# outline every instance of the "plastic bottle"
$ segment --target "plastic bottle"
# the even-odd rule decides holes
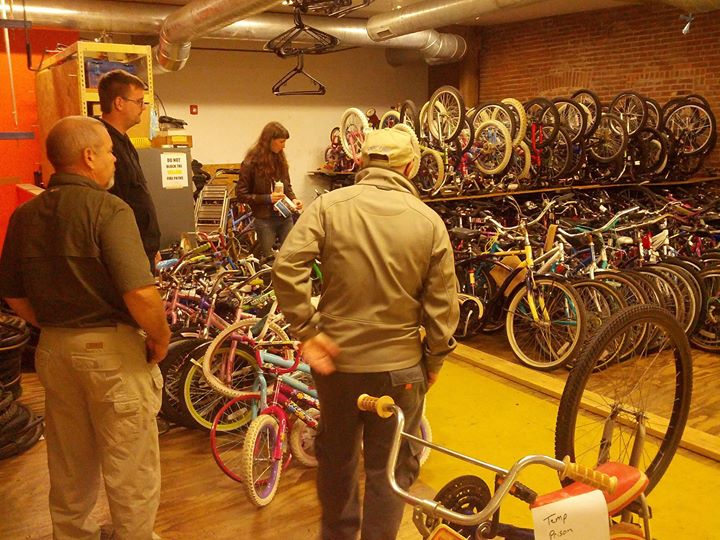
[[[284,186],[282,182],[280,181],[276,181],[274,185],[274,192],[279,193],[284,193]]]

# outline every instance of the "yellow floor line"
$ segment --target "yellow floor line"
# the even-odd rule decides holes
[[[554,455],[554,430],[557,411],[557,400],[513,383],[463,361],[451,359],[446,362],[439,379],[428,395],[427,415],[432,427],[434,442],[503,468],[508,468],[520,457],[530,454]],[[656,540],[720,540],[720,515],[713,494],[720,492],[720,463],[680,450],[656,489],[648,497],[653,510],[652,535]],[[476,474],[492,485],[493,475],[479,468],[433,451],[421,472],[420,480],[436,491],[452,478],[467,474]],[[558,487],[557,477],[551,470],[539,467],[527,470],[520,480],[539,492],[552,491]],[[508,499],[501,512],[501,520],[529,528],[533,525],[527,505],[515,499]],[[541,382],[546,375],[533,371],[533,378]]]

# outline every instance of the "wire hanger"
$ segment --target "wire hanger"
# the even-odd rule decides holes
[[[304,71],[304,56],[302,52],[297,55],[297,65],[278,81],[272,88],[274,95],[279,96],[302,95],[324,95],[326,91],[326,87],[320,82],[309,74]],[[306,90],[287,90],[283,91],[282,87],[287,85],[288,81],[300,75],[309,80],[314,87]]]
[[[338,38],[315,28],[309,26],[302,22],[300,10],[297,6],[294,10],[294,20],[295,26],[277,36],[266,43],[264,49],[273,51],[282,58],[304,54],[320,54],[328,52],[339,44]],[[293,43],[300,37],[309,37],[312,42],[310,45],[304,47],[300,46],[294,46]]]

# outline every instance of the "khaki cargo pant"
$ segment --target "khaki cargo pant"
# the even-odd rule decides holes
[[[36,369],[46,392],[46,436],[50,482],[49,502],[55,540],[98,540],[100,527],[89,516],[96,503],[102,475],[117,540],[151,540],[160,493],[160,469],[158,435],[156,417],[161,401],[162,376],[158,367],[147,364],[144,338],[136,328],[119,324],[115,327],[81,329],[43,328],[36,354]]]

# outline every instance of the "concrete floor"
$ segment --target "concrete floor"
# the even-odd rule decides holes
[[[439,380],[428,395],[427,415],[431,422],[434,442],[479,459],[507,468],[523,455],[543,453],[552,456],[557,402],[551,398],[508,381],[462,361],[451,360],[446,362]],[[720,489],[720,463],[680,449],[669,469],[649,498],[653,513],[651,534],[657,540],[716,540],[720,538],[720,515],[717,511],[716,496]],[[437,491],[449,480],[463,474],[476,474],[491,484],[492,474],[434,451],[422,470],[420,479]],[[522,481],[540,493],[559,488],[557,478],[551,469],[538,468],[528,470]],[[503,521],[532,528],[532,518],[527,505],[511,497],[501,511]]]

